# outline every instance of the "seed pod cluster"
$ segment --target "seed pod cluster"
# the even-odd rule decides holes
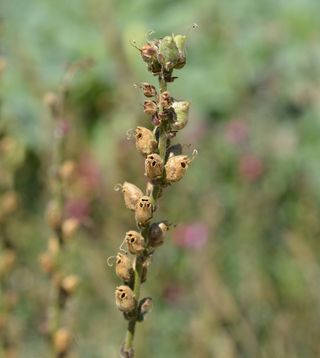
[[[146,98],[143,105],[143,110],[150,118],[151,122],[154,126],[153,130],[138,126],[134,131],[135,144],[137,151],[145,157],[144,170],[147,181],[145,193],[133,184],[126,182],[117,186],[116,190],[122,190],[126,207],[134,212],[134,216],[137,229],[127,231],[120,247],[120,251],[126,252],[117,254],[115,272],[124,284],[116,288],[115,295],[115,301],[118,308],[130,322],[129,331],[134,326],[136,321],[143,321],[146,314],[152,309],[152,299],[148,297],[139,300],[140,284],[146,281],[151,258],[158,247],[164,243],[164,238],[171,225],[166,220],[152,222],[154,212],[157,208],[157,201],[166,187],[181,180],[193,159],[183,154],[183,147],[180,143],[171,145],[171,141],[179,130],[183,129],[187,125],[190,106],[190,102],[183,100],[176,100],[167,89],[167,83],[173,82],[177,77],[173,77],[173,70],[183,68],[186,62],[185,49],[186,35],[169,35],[162,38],[148,41],[142,48],[138,48],[143,60],[152,74],[159,77],[159,90],[149,83],[144,82],[137,87],[141,88]],[[126,341],[121,350],[124,356],[132,356],[133,349],[131,342]]]

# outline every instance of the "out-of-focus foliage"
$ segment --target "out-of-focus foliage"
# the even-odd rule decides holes
[[[72,84],[67,114],[72,123],[67,155],[78,162],[79,183],[70,200],[70,213],[81,218],[83,227],[68,249],[66,268],[82,277],[79,292],[70,303],[67,321],[73,332],[76,357],[116,357],[125,331],[125,324],[113,301],[115,286],[118,282],[112,269],[107,268],[106,259],[117,251],[125,232],[134,225],[132,214],[124,209],[121,197],[112,191],[114,184],[126,180],[144,186],[143,159],[133,150],[134,144],[126,140],[126,131],[138,124],[149,124],[142,112],[143,97],[132,85],[143,81],[156,82],[147,71],[131,41],[143,46],[149,29],[156,31],[156,36],[188,32],[187,66],[178,73],[179,79],[169,87],[174,97],[192,101],[191,124],[180,134],[179,141],[197,148],[199,153],[183,181],[169,188],[160,202],[159,219],[168,219],[177,225],[154,259],[142,294],[154,298],[154,310],[136,332],[136,357],[316,357],[320,355],[319,335],[320,299],[319,279],[320,275],[320,164],[320,83],[319,2],[314,0],[156,1],[4,0],[1,4],[0,33],[1,39],[0,56],[0,139],[9,136],[20,149],[13,153],[18,157],[11,171],[9,185],[4,178],[4,156],[0,157],[0,175],[1,193],[13,188],[19,198],[19,208],[6,224],[6,230],[16,245],[17,263],[8,282],[19,298],[11,318],[11,330],[18,349],[18,358],[49,357],[47,344],[41,334],[48,298],[48,281],[38,265],[38,256],[45,248],[49,233],[42,215],[48,199],[47,181],[52,148],[52,127],[48,112],[43,103],[44,93],[58,89],[66,64],[88,57],[95,61],[95,66],[77,74]],[[199,26],[199,30],[189,31],[195,21]]]

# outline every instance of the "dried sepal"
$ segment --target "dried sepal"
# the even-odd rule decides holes
[[[173,122],[171,124],[171,129],[175,131],[176,131],[180,130],[184,128],[188,122],[189,112],[190,106],[190,102],[186,101],[177,101],[173,102],[172,107],[174,109],[175,115]]]
[[[153,216],[153,206],[151,200],[148,196],[142,196],[137,203],[135,213],[135,218],[136,222],[139,227],[144,226],[150,221]]]
[[[141,85],[141,87],[145,96],[148,97],[155,97],[157,94],[156,87],[146,82],[143,82]]]
[[[186,36],[184,35],[175,35],[174,37],[174,41],[178,50],[179,54],[179,59],[177,62],[177,63],[174,68],[176,69],[180,69],[183,68],[186,62],[185,45],[186,40]]]
[[[139,232],[132,230],[131,230],[127,232],[125,236],[125,240],[129,251],[130,253],[135,255],[141,253],[143,250],[144,252],[145,246],[144,238]]]
[[[167,221],[163,221],[154,223],[150,226],[149,233],[149,245],[152,247],[156,247],[162,245],[164,241],[164,237],[165,233],[169,230],[170,226]]]
[[[181,180],[193,159],[195,155],[194,154],[192,159],[188,158],[188,156],[184,155],[179,155],[177,156],[173,156],[169,158],[165,166],[166,176],[166,178],[167,182],[172,183]]]
[[[152,311],[153,304],[152,302],[152,298],[150,297],[146,297],[142,299],[141,299],[139,303],[138,312],[138,317],[139,321],[143,321],[144,320],[146,315]]]
[[[146,155],[150,154],[156,151],[158,145],[156,140],[152,131],[144,127],[138,127],[135,129],[135,133],[136,147],[137,149],[141,154]]]
[[[168,91],[165,91],[161,93],[160,99],[160,103],[163,110],[165,110],[169,109],[173,102],[173,100]]]
[[[127,255],[120,253],[118,253],[116,257],[115,271],[117,276],[121,279],[126,282],[130,281],[133,275],[132,263],[130,259]]]
[[[165,38],[160,39],[159,46],[158,57],[159,61],[167,72],[171,70],[178,64],[180,55],[179,56],[179,51],[172,35],[168,36],[163,37]]]
[[[146,100],[144,103],[144,113],[148,115],[153,115],[157,112],[158,108],[157,103],[151,100]]]
[[[116,288],[115,293],[115,301],[117,306],[119,310],[126,313],[129,312],[133,311],[136,307],[137,302],[135,296],[133,292],[129,286],[121,285]]]
[[[153,153],[148,155],[145,161],[145,174],[148,178],[152,180],[155,179],[162,177],[163,171],[163,161],[159,154]]]
[[[124,199],[125,205],[128,209],[135,211],[136,205],[139,199],[143,196],[143,192],[136,186],[133,184],[128,182],[124,182],[123,185],[119,184],[115,186],[115,190],[118,191],[121,189],[124,195]]]

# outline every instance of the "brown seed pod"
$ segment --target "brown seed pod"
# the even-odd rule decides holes
[[[125,240],[129,251],[130,253],[135,255],[140,253],[141,252],[145,249],[144,244],[144,238],[141,234],[136,231],[130,230],[132,231],[128,231],[125,236]]]
[[[48,274],[52,274],[54,271],[56,267],[54,258],[52,256],[49,252],[43,252],[39,257],[39,261],[40,265],[44,272]]]
[[[160,102],[161,105],[163,110],[165,110],[169,109],[173,102],[173,100],[168,91],[163,91],[165,92],[161,93]]]
[[[152,43],[147,43],[149,44],[145,44],[140,50],[139,48],[143,61],[150,64],[151,63],[155,61],[157,57],[157,51],[155,45]]]
[[[143,127],[137,127],[135,131],[136,148],[141,154],[146,155],[153,153],[157,148],[157,142],[151,130],[148,129]]]
[[[161,177],[163,172],[163,161],[159,154],[153,153],[148,155],[145,161],[145,174],[150,180],[156,179]]]
[[[62,279],[61,286],[61,287],[64,291],[66,293],[69,295],[74,293],[77,288],[79,284],[79,280],[78,276],[74,275],[68,275]]]
[[[148,115],[153,115],[157,112],[158,108],[157,103],[151,100],[146,100],[144,103],[144,113],[146,113]]]
[[[129,286],[121,285],[116,288],[115,293],[115,298],[116,304],[119,310],[126,313],[134,310],[137,304],[135,296],[133,292]]]
[[[57,330],[54,336],[54,346],[55,350],[58,354],[62,354],[66,353],[69,349],[70,348],[72,339],[71,336],[70,332],[65,328],[61,328]]]
[[[155,97],[157,94],[156,87],[148,83],[144,82],[141,85],[141,87],[145,96],[148,97]]]
[[[138,202],[137,203],[135,213],[135,219],[138,226],[144,226],[150,221],[153,216],[153,207],[151,201],[151,199],[147,196],[142,196]]]
[[[116,257],[116,262],[115,271],[117,276],[121,279],[126,282],[128,282],[131,280],[133,272],[132,268],[132,264],[130,259],[127,255],[120,253],[118,253]]]
[[[169,230],[170,227],[167,221],[160,221],[162,222],[157,222],[152,224],[149,231],[149,245],[153,247],[156,247],[162,245],[164,241],[164,237],[165,233]]]
[[[188,158],[188,156],[184,155],[173,156],[169,158],[165,166],[166,174],[166,179],[169,183],[176,182],[180,180],[181,180],[189,166],[192,161],[197,153],[198,152],[194,151],[192,159]]]
[[[79,227],[79,220],[75,218],[68,218],[62,222],[62,230],[63,236],[65,239],[69,239],[73,237],[77,231]]]
[[[143,196],[143,192],[136,186],[135,185],[128,182],[124,182],[123,185],[119,184],[116,185],[114,189],[118,192],[121,188],[124,194],[124,198],[125,206],[129,209],[134,211],[136,207],[136,205],[139,199]]]

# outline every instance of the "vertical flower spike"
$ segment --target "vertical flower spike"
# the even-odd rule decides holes
[[[141,285],[146,281],[153,254],[164,242],[164,237],[170,226],[167,221],[152,222],[153,214],[158,207],[157,202],[167,186],[180,180],[184,175],[193,158],[189,159],[188,156],[182,154],[183,146],[179,144],[170,144],[178,131],[184,128],[188,122],[190,102],[185,100],[176,101],[167,88],[167,84],[174,81],[177,77],[173,77],[174,70],[184,67],[186,60],[185,46],[186,40],[186,35],[169,35],[162,38],[149,41],[141,49],[134,45],[140,52],[142,59],[147,65],[148,71],[159,78],[159,89],[145,82],[136,87],[141,88],[146,99],[143,105],[143,112],[149,116],[153,129],[137,126],[134,132],[136,149],[141,154],[146,157],[144,164],[145,175],[148,179],[144,195],[142,191],[133,184],[126,182],[122,185],[116,186],[116,190],[122,189],[126,207],[135,212],[135,219],[138,229],[127,231],[119,250],[125,244],[131,258],[125,254],[118,253],[116,257],[116,275],[126,283],[115,290],[116,305],[123,313],[124,318],[129,321],[125,340],[120,352],[122,358],[134,358],[134,352],[133,345],[136,323],[143,321],[147,313],[151,311],[152,301],[150,297],[140,298]]]

